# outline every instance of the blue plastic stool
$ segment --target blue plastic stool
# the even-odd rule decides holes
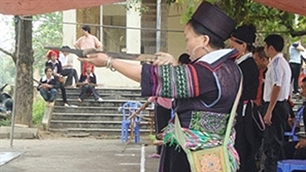
[[[278,161],[277,172],[290,172],[294,170],[306,170],[306,160],[297,160],[290,159],[286,160]]]
[[[128,135],[129,127],[131,123],[131,120],[126,120],[128,119],[127,118],[136,112],[142,105],[140,102],[136,101],[130,101],[125,103],[117,110],[121,111],[122,115],[121,135],[121,142],[123,143],[128,141]],[[135,120],[134,134],[135,143],[141,142],[140,141],[140,127],[141,117],[142,112],[140,112],[138,116],[133,119],[132,120]]]
[[[286,136],[290,136],[292,139],[292,141],[298,141],[298,135],[297,137],[295,130],[298,122],[299,124],[301,120],[303,115],[304,107],[305,106],[301,106],[298,110],[296,115],[294,124],[293,124],[291,132],[285,132],[284,135]]]

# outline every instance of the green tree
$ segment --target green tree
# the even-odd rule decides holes
[[[40,16],[17,17],[17,15],[14,19],[15,31],[15,52],[10,54],[10,50],[6,50],[0,47],[0,51],[9,56],[13,59],[14,63],[8,63],[4,64],[5,69],[17,69],[17,73],[15,74],[16,80],[15,86],[16,88],[16,95],[14,100],[15,116],[16,123],[32,126],[32,115],[33,93],[33,66],[39,69],[43,70],[46,59],[45,57],[46,51],[42,48],[46,45],[60,45],[62,41],[62,29],[60,24],[62,20],[62,13],[50,13],[52,14],[38,15]],[[34,58],[33,54],[32,43],[34,43],[33,47],[35,47],[36,55],[36,60],[35,66],[34,63]],[[11,70],[5,70],[6,74],[15,73]],[[32,34],[34,29],[36,31]],[[32,40],[32,35],[34,37]]]
[[[291,13],[286,12],[273,8],[265,6],[259,3],[255,2],[251,0],[207,0],[210,2],[217,5],[233,18],[239,25],[244,24],[254,24],[259,32],[267,33],[280,32],[283,36],[288,35],[294,37],[299,36],[306,35],[306,17],[302,16],[298,17],[297,23],[295,23],[295,15]],[[166,0],[168,4],[172,5],[173,4],[186,4],[187,6],[186,11],[182,15],[180,21],[184,23],[188,21],[193,13],[196,2],[202,2],[198,0]]]
[[[62,12],[56,12],[54,13],[44,14],[33,16],[33,39],[34,61],[34,69],[39,71],[40,75],[43,75],[44,67],[46,60],[46,54],[48,50],[44,49],[45,46],[61,46],[62,44],[62,21],[63,17]]]
[[[17,124],[22,124],[30,126],[32,125],[32,115],[33,93],[33,82],[32,78],[33,74],[33,61],[34,63],[32,44],[32,16],[27,16],[22,19],[19,16],[14,17],[15,25],[15,52],[11,56],[15,62],[16,70],[15,90],[14,103],[15,116],[15,120]]]
[[[15,43],[14,38],[14,28],[13,17],[11,16],[2,16],[4,15],[0,16],[1,24],[2,28],[0,40],[0,48],[2,51],[2,48],[6,50],[8,52],[13,52]],[[14,79],[15,75],[15,68],[13,60],[11,57],[1,51],[0,50],[0,86],[6,84],[4,83],[12,84],[16,81]]]
[[[45,14],[33,16],[33,34],[32,39],[33,43],[34,59],[33,69],[38,70],[40,75],[42,76],[46,59],[46,55],[47,51],[44,47],[49,45],[56,46],[60,46],[62,43],[62,12],[57,12],[53,13]],[[1,62],[0,69],[1,75],[0,85],[6,83],[12,84],[16,81],[14,79],[16,74],[15,69],[15,65],[11,58],[6,54],[0,53]],[[4,48],[6,52],[14,52],[14,42],[15,44],[14,37],[15,33],[14,32],[14,23],[10,17],[5,17],[3,16],[1,20],[6,24],[6,30],[5,37],[0,38],[2,45],[0,43],[0,50],[4,50]]]

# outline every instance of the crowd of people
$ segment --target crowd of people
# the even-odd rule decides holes
[[[259,172],[258,160],[261,160],[264,172],[272,172],[277,171],[277,164],[279,160],[291,158],[300,159],[306,159],[306,139],[288,143],[284,136],[289,115],[293,113],[290,98],[294,94],[299,94],[298,78],[301,71],[301,59],[306,58],[306,51],[300,41],[293,43],[289,48],[290,59],[288,63],[282,52],[285,46],[283,37],[275,33],[267,36],[260,47],[253,47],[256,39],[256,28],[253,24],[236,26],[236,22],[217,7],[203,0],[184,28],[184,35],[186,39],[186,47],[188,54],[184,54],[184,60],[180,62],[170,54],[165,52],[157,52],[158,59],[153,64],[134,64],[110,57],[106,54],[100,53],[90,55],[86,58],[78,58],[83,64],[83,72],[80,78],[82,89],[78,101],[82,102],[86,93],[90,92],[98,102],[103,100],[95,90],[96,78],[91,65],[113,69],[134,80],[141,83],[141,95],[150,97],[150,101],[156,104],[155,111],[156,139],[164,141],[162,146],[158,146],[156,153],[151,157],[160,158],[159,172],[187,172],[193,169],[194,164],[180,147],[176,133],[175,121],[179,121],[183,132],[186,136],[187,148],[194,151],[201,150],[208,150],[221,144],[225,139],[225,134],[231,110],[238,92],[240,81],[242,85],[242,92],[236,111],[236,121],[230,135],[230,141],[228,145],[228,157],[226,157],[230,163],[230,171],[237,171],[241,172],[250,171]],[[39,87],[41,94],[47,102],[53,102],[57,93],[57,88],[61,89],[63,101],[69,106],[65,92],[65,86],[71,86],[73,77],[77,81],[76,71],[67,62],[65,53],[57,59],[58,55],[51,51],[47,57],[45,76],[41,79]],[[102,45],[97,38],[90,34],[90,26],[82,26],[84,35],[75,43],[75,47],[80,49],[93,48],[102,49]],[[301,94],[306,97],[306,78],[303,78],[301,88]],[[57,78],[62,76],[68,76],[66,83],[59,82]],[[225,40],[229,40],[229,48],[225,48]],[[305,124],[306,110],[303,115]],[[176,114],[173,118],[172,108]]]
[[[235,144],[228,144],[230,171],[260,171],[256,162],[263,153],[263,171],[270,172],[277,170],[277,161],[290,157],[284,153],[286,143],[284,137],[284,133],[291,107],[289,101],[292,92],[291,87],[291,81],[294,81],[293,93],[297,94],[295,69],[299,74],[300,66],[292,65],[293,61],[287,61],[282,52],[285,46],[283,37],[275,33],[268,35],[262,43],[262,47],[253,47],[256,37],[256,28],[252,25],[244,25],[237,27],[235,22],[216,6],[204,1],[196,10],[185,27],[184,31],[190,62],[186,64],[181,64],[170,54],[163,52],[157,53],[158,59],[152,64],[146,64],[140,65],[132,64],[110,57],[106,54],[100,53],[92,55],[85,59],[78,58],[83,62],[88,62],[98,67],[104,67],[113,69],[134,80],[141,83],[142,96],[153,96],[157,106],[156,111],[157,121],[167,117],[168,124],[162,131],[163,144],[161,149],[156,151],[160,160],[159,172],[189,172],[195,164],[180,147],[177,140],[174,123],[179,120],[183,133],[190,136],[185,138],[187,143],[186,147],[192,150],[209,149],[218,145],[223,142],[228,117],[238,91],[240,81],[242,80],[242,93],[238,105],[235,125],[230,137]],[[169,107],[161,107],[163,98],[174,99],[174,110],[177,115],[168,121]],[[305,138],[292,144],[294,150],[302,153],[305,160],[306,150]],[[300,43],[291,45],[299,52],[305,52]],[[231,48],[225,48],[224,42],[229,39]],[[157,139],[160,139],[160,129],[157,125]],[[212,146],[215,142],[220,143]],[[297,56],[301,61],[301,56]]]
[[[73,66],[72,62],[69,58],[69,53],[63,50],[71,48],[66,45],[62,46],[63,52],[55,50],[49,50],[46,56],[47,58],[45,65],[45,75],[40,79],[39,84],[37,88],[43,98],[46,102],[46,106],[53,106],[56,98],[58,94],[58,89],[60,89],[63,101],[65,107],[70,107],[70,104],[68,102],[66,92],[66,88],[75,87],[80,87],[80,93],[77,101],[81,103],[86,96],[93,95],[94,99],[99,102],[102,102],[103,100],[96,91],[95,86],[97,86],[97,79],[94,73],[94,66],[87,63],[82,63],[82,72],[79,78],[77,71]],[[83,36],[79,38],[76,42],[74,46],[78,49],[95,48],[102,49],[102,45],[96,37],[90,34],[90,28],[87,24],[82,27],[82,32]],[[63,78],[66,77],[66,79]]]

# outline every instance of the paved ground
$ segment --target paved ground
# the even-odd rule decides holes
[[[9,152],[15,154],[21,153],[21,155],[1,166],[0,167],[0,172],[79,172],[153,172],[157,171],[159,159],[152,159],[147,156],[154,153],[155,147],[153,146],[146,146],[143,144],[131,144],[127,146],[125,151],[122,152],[127,144],[120,143],[120,140],[113,140],[89,138],[66,138],[61,138],[32,139],[28,140],[14,140],[12,149],[10,146],[10,139],[1,139],[0,142],[0,159],[4,159],[4,153]]]

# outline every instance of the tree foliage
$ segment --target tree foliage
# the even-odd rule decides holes
[[[266,33],[273,33],[277,32],[286,35],[290,35],[293,37],[299,36],[306,35],[306,16],[295,16],[294,14],[283,11],[273,8],[265,6],[259,3],[255,2],[251,0],[207,0],[210,2],[217,5],[222,9],[238,23],[238,25],[245,24],[254,24],[259,32]],[[190,18],[193,12],[195,6],[195,2],[197,2],[200,0],[166,0],[167,3],[171,5],[175,3],[176,4],[182,4],[186,3],[187,5],[186,11],[182,14],[182,18],[181,22],[187,22]]]
[[[46,61],[46,56],[47,50],[43,48],[48,45],[57,46],[61,46],[62,44],[62,16],[63,18],[62,12],[56,12],[54,13],[44,14],[33,16],[33,39],[34,61],[34,69],[39,70],[40,74],[43,75],[44,66]]]
[[[57,12],[53,13],[45,14],[33,16],[33,40],[34,62],[34,70],[38,70],[40,75],[43,75],[44,65],[46,60],[46,56],[47,50],[43,47],[48,45],[61,46],[62,42],[62,12]],[[8,83],[13,84],[15,80],[14,79],[16,74],[15,69],[15,65],[12,59],[6,54],[0,53],[0,58],[1,65],[0,63],[1,70],[0,68],[1,83]],[[14,23],[13,18],[7,17],[2,17],[2,21],[5,23],[7,32],[4,37],[0,38],[2,44],[0,44],[0,48],[12,54],[14,50],[14,34],[15,36],[14,29]]]
[[[1,20],[0,26],[2,30],[0,34],[0,79],[0,85],[2,85],[6,83],[11,84],[13,84],[15,80],[14,81],[15,73],[15,69],[14,62],[12,58],[14,50],[15,41],[14,40],[14,28],[13,17],[11,16],[6,16],[2,15],[1,17],[0,15],[0,22]],[[5,52],[1,51],[4,50]]]

